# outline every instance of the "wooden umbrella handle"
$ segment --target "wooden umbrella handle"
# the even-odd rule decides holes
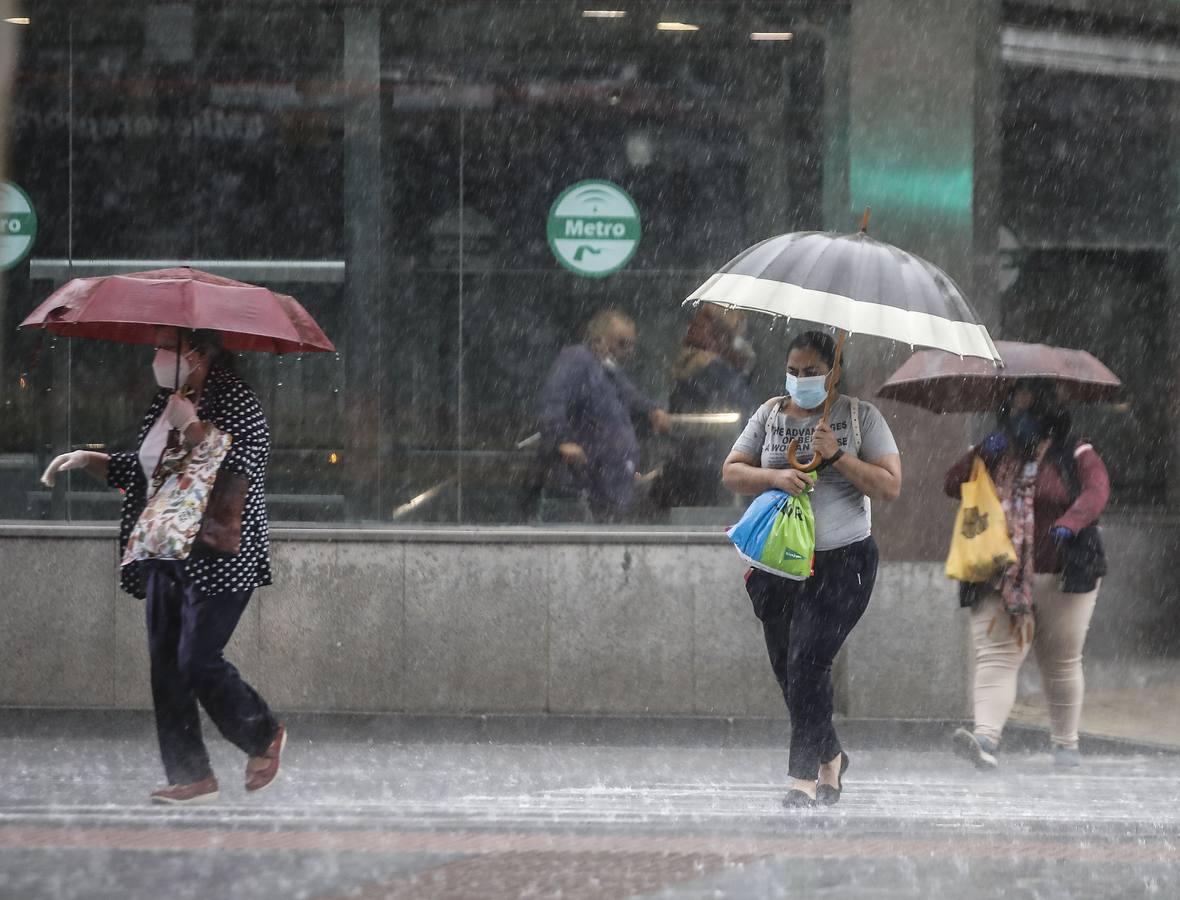
[[[829,375],[830,381],[820,424],[827,424],[832,406],[838,395],[838,385],[841,375],[842,349],[847,335],[846,331],[841,330],[836,347],[833,366]],[[803,473],[810,473],[818,469],[823,464],[823,456],[817,451],[813,451],[812,458],[807,464],[800,464],[797,459],[798,439],[792,439],[788,446],[787,455],[787,460],[791,467]]]

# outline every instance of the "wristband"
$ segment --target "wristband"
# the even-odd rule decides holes
[[[828,458],[828,463],[833,465],[841,459],[846,452],[841,448],[839,448],[834,455]]]

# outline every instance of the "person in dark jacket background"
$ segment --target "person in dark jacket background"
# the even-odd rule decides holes
[[[539,414],[543,453],[555,458],[548,485],[572,493],[585,491],[595,521],[614,521],[624,516],[633,504],[639,461],[637,425],[664,432],[668,425],[667,413],[645,398],[621,369],[634,353],[636,330],[633,320],[622,312],[608,309],[595,315],[587,325],[585,342],[564,348],[553,364],[541,392]]]
[[[740,332],[745,320],[741,311],[729,311],[705,303],[697,311],[687,327],[682,350],[673,367],[674,386],[669,397],[669,410],[671,414],[737,413],[736,422],[744,422],[757,406],[748,380],[743,371],[749,362],[748,351],[742,346]],[[663,507],[720,505],[732,497],[715,476],[719,463],[727,455],[735,433],[718,430],[711,434],[689,434],[678,439],[654,491],[656,503]]]
[[[248,478],[241,528],[240,551],[231,557],[192,553],[185,560],[149,559],[128,562],[122,569],[122,589],[146,602],[153,704],[162,759],[169,785],[151,794],[154,804],[187,804],[213,802],[220,793],[201,734],[198,701],[224,736],[246,753],[245,790],[253,792],[269,786],[277,775],[286,732],[265,702],[222,655],[255,588],[271,583],[265,498],[265,480],[270,448],[269,429],[254,392],[235,375],[224,359],[219,333],[159,328],[153,369],[159,389],[140,426],[136,449],[110,454],[79,450],[55,458],[41,480],[51,486],[58,471],[81,467],[124,493],[120,540],[122,552],[148,500],[148,484],[172,431],[189,448],[203,440],[210,424],[233,437],[221,469]],[[181,391],[175,392],[179,339]]]
[[[1055,763],[1070,767],[1079,765],[1078,732],[1084,690],[1082,651],[1106,563],[1097,521],[1110,496],[1109,478],[1103,460],[1090,444],[1072,439],[1070,417],[1051,382],[1019,381],[999,409],[997,429],[958,461],[946,474],[945,491],[957,499],[977,455],[984,460],[997,488],[1018,560],[992,584],[962,584],[962,604],[969,608],[975,653],[974,730],[958,729],[953,736],[954,751],[983,769],[998,766],[995,754],[1016,696],[1018,672],[1031,646],[1035,652],[1048,704]]]

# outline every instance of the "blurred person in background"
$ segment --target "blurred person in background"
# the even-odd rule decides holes
[[[702,304],[689,322],[680,355],[673,366],[674,386],[669,397],[669,413],[674,414],[736,414],[735,424],[744,421],[756,406],[748,377],[753,361],[753,352],[744,338],[745,315],[737,310],[724,310],[712,304]],[[655,504],[662,507],[715,506],[729,502],[732,497],[715,476],[730,447],[737,429],[717,423],[711,428],[701,427],[676,438],[672,452],[653,491]]]
[[[666,414],[636,388],[622,369],[634,354],[637,335],[634,320],[618,310],[608,309],[595,314],[586,326],[584,342],[563,348],[553,364],[541,391],[539,412],[542,458],[548,460],[545,495],[572,498],[585,497],[595,522],[612,522],[624,519],[634,503],[639,462],[639,432],[646,430],[665,432],[669,422]]]
[[[957,729],[953,735],[954,752],[983,769],[996,768],[1001,735],[1016,699],[1018,673],[1031,647],[1035,652],[1049,709],[1052,748],[1056,765],[1079,766],[1078,733],[1084,690],[1082,652],[1106,563],[1097,521],[1110,496],[1109,478],[1103,460],[1088,442],[1079,442],[1071,434],[1071,417],[1050,381],[1018,381],[997,412],[997,428],[953,466],[945,477],[945,492],[956,500],[977,456],[986,463],[1005,513],[1017,561],[992,583],[961,583],[960,601],[969,611],[975,658],[973,730]]]

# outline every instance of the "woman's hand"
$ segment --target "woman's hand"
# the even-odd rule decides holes
[[[579,444],[572,442],[567,442],[559,445],[558,450],[563,461],[567,464],[577,468],[585,468],[588,464],[588,459],[584,450]]]
[[[812,479],[803,473],[792,468],[780,469],[767,470],[773,473],[773,486],[777,489],[784,491],[792,496],[799,496],[808,490],[813,484]]]
[[[163,416],[171,428],[178,431],[185,431],[189,425],[198,420],[194,404],[179,393],[173,393],[169,398],[168,402],[163,412]]]
[[[827,422],[822,421],[816,428],[812,438],[811,447],[812,451],[820,454],[823,458],[828,459],[835,455],[840,450],[838,440]]]
[[[91,451],[85,451],[79,450],[57,456],[50,464],[41,477],[41,482],[48,487],[54,487],[57,472],[83,468],[99,476],[100,470],[104,472],[109,458],[107,454]]]

